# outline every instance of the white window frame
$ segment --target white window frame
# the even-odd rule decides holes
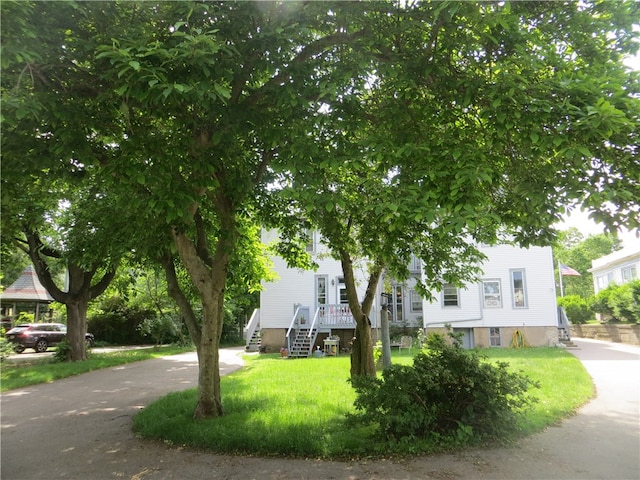
[[[484,308],[502,308],[503,304],[502,298],[502,294],[501,279],[484,279],[482,283],[483,283],[483,302]]]
[[[510,272],[511,289],[512,297],[512,305],[514,309],[524,309],[528,308],[528,297],[527,293],[526,272],[524,268],[518,269],[511,269]],[[519,295],[518,289],[516,289],[514,274],[521,274],[522,278],[521,277],[522,285],[520,295]],[[517,299],[521,298],[521,304],[518,304]]]
[[[346,285],[344,277],[338,277],[336,286],[337,290],[337,300],[339,304],[344,305],[348,304],[348,301]]]
[[[305,234],[310,238],[309,242],[305,245],[305,251],[308,253],[315,253],[315,231],[309,229],[305,229]]]
[[[315,275],[315,294],[316,308],[320,308],[323,305],[329,305],[329,279],[328,275]],[[321,301],[321,297],[320,286],[324,282],[324,302]]]
[[[491,347],[501,347],[502,345],[501,333],[501,328],[497,327],[490,327],[489,330],[489,342]]]
[[[621,270],[622,281],[625,282],[631,281],[637,278],[637,271],[635,265],[631,265],[629,266],[623,267]]]
[[[460,308],[460,298],[459,289],[456,285],[449,283],[444,283],[441,294],[442,300],[442,308]],[[447,292],[448,289],[455,289],[455,304],[448,304],[447,301],[451,301],[452,294]],[[448,297],[451,297],[449,300]]]
[[[410,298],[411,312],[414,313],[418,313],[423,312],[423,300],[419,293],[411,288],[410,293]]]

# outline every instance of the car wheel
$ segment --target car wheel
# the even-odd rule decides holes
[[[25,348],[23,345],[17,345],[13,347],[14,352],[18,353],[19,354],[23,352],[24,352]]]
[[[89,338],[85,340],[86,346],[87,348],[91,348],[93,345],[93,340]]]
[[[39,339],[36,343],[34,349],[37,353],[45,353],[48,347],[47,341],[44,339]]]

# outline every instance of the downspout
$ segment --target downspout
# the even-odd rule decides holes
[[[484,322],[483,307],[483,301],[481,288],[478,288],[479,304],[479,312],[480,316],[477,318],[466,319],[454,320],[444,322],[440,320],[438,321],[424,322],[424,328],[426,328],[430,325],[440,324],[447,325],[445,324],[468,322],[477,322],[475,321]],[[481,284],[475,284],[479,287]]]

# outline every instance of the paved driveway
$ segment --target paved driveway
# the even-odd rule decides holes
[[[572,352],[582,360],[596,383],[598,395],[572,418],[538,435],[525,439],[513,448],[465,451],[454,455],[426,456],[404,461],[376,461],[336,462],[228,456],[187,450],[139,440],[131,432],[131,417],[143,406],[168,392],[192,387],[196,385],[197,365],[194,353],[146,361],[98,371],[48,384],[8,392],[2,395],[1,480],[64,479],[100,480],[105,479],[154,480],[165,479],[343,479],[347,480],[384,479],[639,479],[640,468],[640,347],[577,339],[579,349]],[[241,367],[240,349],[226,349],[220,352],[224,374]]]

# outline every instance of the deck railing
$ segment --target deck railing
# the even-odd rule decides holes
[[[348,305],[344,304],[334,304],[332,305],[322,305],[318,307],[317,316],[317,320],[319,327],[338,328],[355,328],[355,321]]]

